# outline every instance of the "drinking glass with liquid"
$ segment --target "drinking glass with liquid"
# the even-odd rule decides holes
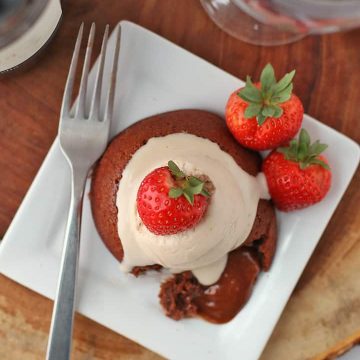
[[[51,37],[54,33],[61,18],[62,13],[60,0],[0,0],[0,74],[4,73],[19,67],[25,63],[29,64],[31,59],[33,64],[35,59],[48,42]]]
[[[279,45],[292,42],[311,34],[322,34],[348,30],[360,26],[360,0],[200,0],[203,6],[213,21],[224,30],[238,39],[257,45]]]
[[[5,46],[15,40],[28,30],[38,18],[47,4],[49,0],[0,0],[0,48]]]

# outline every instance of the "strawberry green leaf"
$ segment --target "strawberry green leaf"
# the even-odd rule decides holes
[[[260,90],[259,88],[255,86],[255,85],[252,81],[250,76],[248,75],[246,78],[246,88],[249,89],[256,90],[261,96]]]
[[[299,138],[300,144],[305,144],[307,148],[309,147],[310,143],[311,142],[310,137],[307,131],[303,128],[304,129],[301,129]]]
[[[252,103],[261,103],[262,101],[262,97],[260,89],[257,88],[252,82],[249,76],[248,75],[246,82],[246,86],[242,89],[240,90],[238,94],[241,98],[247,102]]]
[[[203,188],[200,194],[206,197],[210,197],[210,193],[204,188]]]
[[[319,165],[328,170],[330,170],[330,168],[328,164],[323,161],[324,160],[319,159],[315,158],[317,159],[312,160],[311,164],[315,164]]]
[[[276,80],[274,70],[271,64],[269,62],[264,68],[262,71],[260,78],[260,80],[262,87],[263,91],[267,92],[268,91],[269,91],[272,86],[276,83]]]
[[[261,112],[259,115],[258,113],[257,120],[259,125],[261,125],[265,122],[266,118],[266,116],[264,116]]]
[[[253,88],[257,89],[253,82],[252,81],[250,76],[248,74],[246,77],[246,84],[248,88]]]
[[[172,175],[179,179],[185,178],[185,175],[179,168],[171,159],[168,163],[168,166]]]
[[[273,87],[273,91],[275,95],[280,92],[282,91],[286,88],[291,84],[296,72],[297,71],[293,70],[289,73],[285,74],[283,78]]]
[[[303,161],[309,155],[310,137],[306,130],[305,129],[301,129],[299,137],[299,141],[298,156],[299,160]]]
[[[202,183],[200,184],[199,184],[195,186],[193,186],[188,188],[189,192],[190,192],[194,195],[200,194],[204,186],[204,184]]]
[[[248,103],[249,103],[256,102],[254,101],[250,98],[246,96],[241,92],[241,91],[236,94],[243,100]]]
[[[184,193],[183,194],[189,203],[192,205],[194,204],[194,196],[188,189],[184,189]]]
[[[268,117],[272,117],[275,113],[275,108],[274,108],[270,106],[264,106],[261,112],[263,116]]]
[[[168,196],[171,198],[177,198],[181,196],[182,194],[183,196],[183,189],[179,188],[171,188],[169,191]]]
[[[252,118],[260,113],[261,109],[262,109],[262,105],[260,104],[254,103],[250,103],[245,110],[244,115],[245,118]]]
[[[194,176],[189,176],[188,179],[189,183],[192,187],[196,186],[200,184],[203,184],[203,182],[199,179]]]
[[[276,105],[273,105],[273,106],[275,110],[273,117],[278,118],[283,114],[283,110],[280,106]]]
[[[289,146],[287,147],[281,147],[277,149],[277,151],[283,154],[286,160],[297,161],[298,145],[298,141],[294,139],[292,141],[291,139]]]
[[[328,146],[329,145],[324,144],[320,144],[318,140],[313,144],[312,144],[310,148],[310,152],[314,155],[318,155],[324,151]]]
[[[297,154],[298,150],[298,148],[299,144],[297,140],[294,139],[290,141],[290,154]],[[295,157],[296,159],[296,156]]]
[[[243,89],[238,92],[238,96],[242,98],[245,101],[250,104],[251,103],[256,103],[261,104],[261,96],[259,91],[247,90]]]
[[[311,144],[309,148],[309,152],[312,154],[316,154],[316,151],[317,149],[320,144],[319,140],[317,140],[312,144]],[[324,143],[323,145],[325,145]]]
[[[293,86],[291,83],[290,85],[280,92],[277,93],[273,95],[271,100],[273,104],[274,103],[279,104],[277,103],[282,103],[289,100],[291,96],[292,92]]]
[[[274,70],[271,64],[267,64],[262,71],[260,78],[260,87],[254,85],[249,76],[247,76],[246,85],[238,92],[238,96],[240,97],[249,104],[244,113],[244,117],[248,119],[252,118],[256,116],[259,125],[262,125],[265,121],[267,117],[273,117],[277,118],[281,117],[283,113],[283,109],[278,105],[287,101],[291,98],[293,87],[292,81],[295,75],[295,70],[292,71],[284,75],[282,79],[277,83]]]
[[[301,129],[298,139],[291,140],[289,146],[285,147],[281,147],[276,150],[281,153],[282,153],[287,160],[299,163],[300,168],[304,169],[311,165],[316,164],[321,166],[326,169],[330,170],[329,166],[323,160],[319,158],[319,155],[327,148],[327,144],[321,144],[318,140],[311,144],[311,140],[309,134],[305,129]]]

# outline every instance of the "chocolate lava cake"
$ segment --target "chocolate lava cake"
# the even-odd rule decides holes
[[[188,133],[207,139],[218,144],[221,149],[229,154],[241,168],[251,175],[256,176],[261,168],[261,158],[259,154],[244,148],[237,143],[228,130],[223,119],[209,112],[198,110],[178,110],[150,117],[136,123],[124,130],[113,139],[99,161],[93,172],[90,195],[93,217],[98,231],[104,243],[111,253],[121,262],[125,253],[117,229],[118,217],[116,203],[116,197],[118,185],[121,180],[123,170],[135,152],[151,138],[164,136],[177,133]],[[270,268],[275,251],[277,234],[275,213],[272,203],[266,200],[259,200],[256,217],[251,232],[243,245],[229,253],[228,262],[220,278],[215,284],[208,286],[201,285],[190,271],[172,275],[161,286],[159,297],[162,306],[167,316],[177,320],[185,317],[200,316],[214,323],[223,323],[232,319],[244,305],[249,297],[257,277],[261,270],[266,271]],[[150,269],[160,270],[161,265],[150,265],[143,267],[135,267],[132,272],[136,276]]]

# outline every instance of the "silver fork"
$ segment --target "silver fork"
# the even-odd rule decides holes
[[[58,134],[62,151],[70,166],[72,176],[71,191],[71,200],[67,224],[59,279],[52,317],[46,358],[50,360],[64,360],[70,357],[74,310],[77,271],[78,263],[82,201],[85,182],[90,168],[104,151],[108,141],[110,122],[112,116],[119,49],[120,45],[120,26],[117,32],[115,50],[104,115],[100,116],[100,105],[102,80],[109,29],[107,24],[99,57],[99,64],[89,112],[85,109],[86,95],[91,55],[95,33],[95,24],[93,23],[90,30],[77,102],[74,114],[71,110],[71,101],[76,70],[83,33],[83,24],[81,25],[76,42],[63,97]]]

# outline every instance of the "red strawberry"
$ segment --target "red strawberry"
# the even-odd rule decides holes
[[[226,121],[229,129],[240,144],[246,147],[256,150],[262,150],[273,149],[284,144],[294,137],[300,128],[303,116],[303,106],[300,100],[296,95],[292,94],[292,80],[295,74],[295,70],[287,74],[277,83],[276,80],[273,67],[268,63],[263,70],[261,75],[259,84],[253,84],[249,76],[247,75],[246,86],[232,93],[226,106]]]
[[[318,140],[310,146],[310,137],[304,128],[300,133],[299,140],[292,140],[289,146],[280,148],[271,152],[266,158],[263,163],[263,171],[266,177],[269,191],[273,201],[278,209],[285,211],[289,211],[304,208],[321,201],[327,193],[331,184],[331,173],[327,161],[324,156],[319,155],[328,147],[324,144],[320,144]]]
[[[159,235],[165,235],[174,234],[188,229],[198,224],[207,209],[209,193],[204,188],[204,183],[199,179],[193,176],[186,176],[177,166],[174,162],[169,161],[168,167],[157,168],[145,177],[139,188],[137,196],[137,208],[140,218],[148,229],[153,233]]]

